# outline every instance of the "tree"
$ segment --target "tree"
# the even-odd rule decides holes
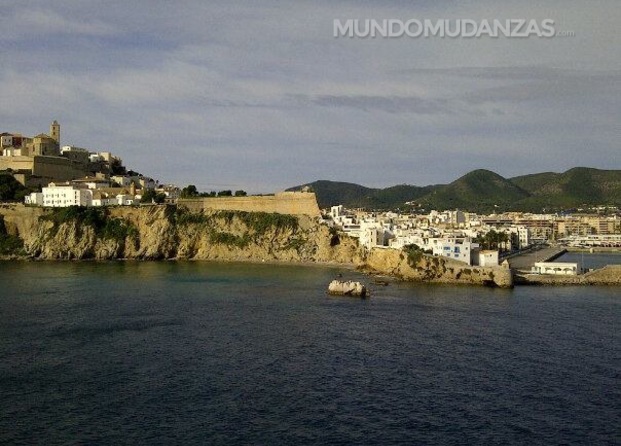
[[[162,193],[157,193],[154,198],[154,202],[157,204],[161,204],[165,203],[167,197],[166,194]]]
[[[479,243],[483,249],[490,250],[507,250],[507,244],[510,240],[508,234],[504,232],[496,232],[493,228],[483,236],[478,236],[475,240],[475,242]]]
[[[126,169],[118,158],[113,158],[110,162],[110,170],[112,174],[113,175],[125,175],[126,173]]]
[[[163,193],[157,193],[153,190],[149,188],[142,196],[140,202],[143,203],[153,203],[160,204],[164,203],[166,199],[166,195]]]
[[[152,203],[152,202],[154,199],[156,194],[154,190],[146,190],[142,195],[140,202],[143,203]]]
[[[247,195],[246,191],[242,190],[238,190],[236,191],[235,191],[234,195],[237,197],[243,196],[247,196]]]
[[[199,193],[195,185],[187,185],[189,186],[183,188],[180,194],[181,199],[182,198],[190,198],[199,196]]]
[[[7,173],[0,173],[0,201],[23,201],[24,197],[29,193],[29,190],[20,183],[11,175]]]
[[[232,192],[233,191],[229,190],[218,191],[218,197],[228,197],[232,196]]]

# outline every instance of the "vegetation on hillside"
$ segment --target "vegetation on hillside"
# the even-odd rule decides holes
[[[161,204],[165,202],[166,200],[166,195],[163,193],[158,193],[154,191],[156,190],[148,189],[142,196],[140,202],[143,203],[152,203]]]
[[[24,245],[23,241],[20,237],[13,235],[8,234],[4,221],[4,217],[0,214],[0,255],[23,255],[24,253],[23,249]]]
[[[237,190],[234,192],[231,190],[223,190],[218,192],[214,191],[206,192],[199,192],[195,185],[188,185],[181,190],[180,197],[186,199],[190,198],[213,197],[230,197],[234,196],[239,197],[247,196],[246,191],[242,190]]]
[[[82,227],[91,227],[98,238],[115,240],[122,243],[129,236],[136,238],[138,233],[137,228],[121,218],[114,218],[109,215],[109,211],[105,208],[101,208],[77,206],[71,206],[69,207],[51,209],[44,215],[38,218],[45,221],[49,221],[53,223],[51,230],[51,234],[56,234],[61,224],[66,223],[74,223]]]
[[[455,209],[484,213],[508,211],[549,212],[575,208],[585,205],[606,205],[621,206],[621,170],[603,170],[588,168],[575,168],[563,173],[553,173],[549,172],[506,179],[493,172],[481,169],[473,171],[447,185],[434,185],[422,187],[403,185],[380,189],[373,189],[351,183],[333,182],[324,180],[295,187],[288,190],[300,190],[305,186],[310,186],[315,191],[320,207],[325,208],[335,205],[342,204],[350,208],[362,208],[383,210],[406,209],[405,202],[415,202],[415,209],[436,210]]]
[[[209,233],[210,242],[216,244],[223,244],[231,247],[246,248],[252,241],[257,242],[259,238],[272,231],[277,232],[290,231],[295,234],[299,227],[299,221],[296,216],[274,213],[237,211],[227,210],[217,211],[212,213],[194,212],[182,207],[170,206],[166,209],[166,215],[170,223],[180,226],[197,225]],[[214,229],[223,224],[231,228],[236,220],[246,228],[241,235]],[[289,243],[288,248],[297,249],[303,244],[299,238]]]
[[[414,200],[427,194],[436,187],[432,186],[421,187],[409,185],[399,185],[383,189],[374,189],[351,183],[321,180],[315,182],[302,185],[287,189],[289,191],[300,191],[306,187],[314,191],[317,197],[318,204],[320,208],[325,208],[339,204],[343,204],[351,208],[388,209],[404,208],[406,202]]]
[[[0,201],[4,202],[11,201],[24,202],[24,197],[30,193],[30,189],[25,187],[15,179],[11,173],[6,171],[4,172],[0,172]]]
[[[515,203],[529,196],[530,194],[501,176],[491,171],[480,169],[468,173],[450,184],[436,190],[418,201],[427,209],[465,209],[476,212],[511,210]]]

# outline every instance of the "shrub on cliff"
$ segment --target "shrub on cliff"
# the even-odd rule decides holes
[[[4,172],[0,172],[0,201],[23,201],[25,196],[29,193],[29,190],[20,183],[9,173]]]
[[[134,226],[122,219],[110,217],[108,209],[102,208],[92,208],[80,206],[72,206],[61,208],[55,208],[39,218],[45,221],[50,221],[54,224],[50,231],[53,236],[63,223],[75,223],[79,226],[87,226],[93,229],[97,237],[104,239],[111,239],[122,243],[129,236],[138,237],[138,231]]]
[[[226,220],[229,225],[236,217],[250,229],[254,231],[258,235],[262,235],[269,230],[275,229],[278,230],[288,230],[296,231],[299,226],[299,221],[296,216],[283,214],[259,212],[231,211],[220,211],[215,214],[216,217]]]
[[[413,268],[419,263],[423,256],[424,252],[418,245],[414,244],[404,246],[403,250],[407,256],[408,265]]]
[[[0,215],[0,255],[18,255],[23,254],[24,241],[20,237],[8,234],[6,227],[4,223],[4,217]]]
[[[244,236],[239,236],[226,232],[217,232],[213,231],[215,232],[210,233],[210,242],[214,244],[223,244],[232,247],[244,248],[247,247],[250,241],[246,233]]]

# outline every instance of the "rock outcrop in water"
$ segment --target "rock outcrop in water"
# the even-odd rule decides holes
[[[350,296],[363,298],[367,296],[367,290],[365,286],[360,282],[348,281],[343,281],[333,280],[328,287],[328,293],[332,295]]]

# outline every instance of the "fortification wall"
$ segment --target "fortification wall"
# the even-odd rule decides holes
[[[283,192],[270,196],[228,197],[213,197],[190,199],[180,199],[178,204],[187,208],[193,211],[212,210],[227,210],[274,213],[297,215],[320,216],[320,210],[318,206],[315,194],[307,192]]]
[[[82,177],[86,174],[84,170],[80,168],[79,164],[63,157],[43,156],[28,157],[26,156],[18,156],[14,157],[0,157],[0,170],[12,169],[14,171],[26,171],[30,172],[27,181],[30,182],[30,176],[39,177],[39,182],[46,184],[51,181],[66,181]],[[21,177],[17,180],[21,182],[25,180]]]
[[[32,171],[34,163],[34,158],[25,156],[17,156],[13,157],[0,157],[0,170],[4,170],[11,169],[14,171],[20,171],[25,170]]]
[[[75,179],[84,176],[85,174],[84,170],[80,168],[75,163],[68,159],[60,157],[34,156],[33,176],[35,176],[52,178],[57,180],[64,181]]]

